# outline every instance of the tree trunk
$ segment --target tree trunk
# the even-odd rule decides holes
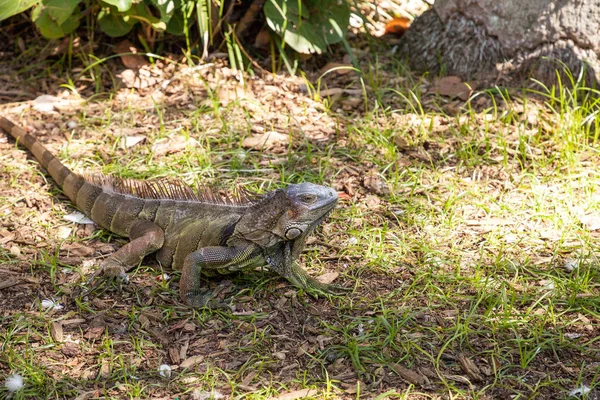
[[[564,72],[564,68],[558,60],[562,61],[576,78],[585,65],[587,84],[600,82],[600,0],[437,0],[433,7],[415,20],[402,39],[401,48],[413,68],[437,74],[457,75],[464,79],[489,79],[507,74],[511,77],[520,79],[533,77],[549,84],[556,82],[556,71]]]

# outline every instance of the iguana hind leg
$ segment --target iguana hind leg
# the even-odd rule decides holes
[[[182,269],[182,274],[180,282],[180,296],[182,301],[186,304],[193,307],[198,307],[223,308],[224,305],[211,301],[211,297],[207,290],[201,288],[201,277],[202,269],[214,269],[227,270],[232,272],[254,264],[259,266],[264,263],[256,249],[252,246],[242,247],[208,246],[193,252],[186,256]]]
[[[116,277],[126,281],[127,277],[126,272],[140,263],[145,256],[154,252],[161,248],[164,243],[164,232],[159,226],[150,221],[138,220],[132,225],[129,236],[131,241],[123,246],[117,251],[102,262],[92,278],[93,279],[101,275],[105,277]]]

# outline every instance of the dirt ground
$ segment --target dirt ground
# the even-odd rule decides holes
[[[25,398],[111,398],[349,398],[567,398],[568,390],[597,380],[598,352],[597,274],[590,266],[586,289],[557,303],[554,318],[546,307],[533,327],[526,323],[544,301],[531,296],[522,281],[512,281],[510,290],[498,289],[484,295],[466,280],[480,264],[489,266],[488,276],[502,278],[505,274],[481,238],[493,230],[519,225],[520,216],[492,221],[465,206],[461,227],[447,237],[444,228],[431,234],[418,222],[452,207],[445,202],[448,188],[432,171],[457,173],[457,183],[476,177],[512,205],[528,200],[518,194],[526,160],[516,158],[507,164],[465,165],[446,156],[465,151],[467,140],[460,136],[460,119],[448,116],[371,112],[375,95],[392,110],[406,106],[403,98],[379,89],[403,85],[412,78],[425,93],[432,82],[409,76],[398,76],[383,67],[367,86],[353,73],[330,74],[322,80],[320,97],[313,94],[318,68],[306,79],[281,75],[246,76],[228,68],[223,58],[192,68],[168,58],[136,69],[126,68],[121,57],[104,62],[92,73],[80,73],[86,64],[74,60],[70,70],[58,42],[29,55],[17,42],[2,45],[0,61],[0,114],[35,133],[39,140],[73,169],[140,178],[160,176],[179,177],[192,184],[239,181],[261,191],[286,180],[320,178],[340,194],[340,206],[311,239],[302,264],[312,274],[353,289],[347,297],[313,298],[270,273],[258,271],[205,280],[218,299],[230,301],[234,310],[191,310],[178,302],[178,272],[163,271],[150,256],[131,275],[127,285],[108,285],[85,295],[86,281],[100,260],[126,242],[89,224],[76,224],[64,218],[77,211],[26,151],[5,135],[0,135],[0,336],[0,378],[18,372],[26,377]],[[534,276],[530,266],[562,264],[569,256],[545,244],[521,242],[509,251],[519,275]],[[418,118],[436,138],[419,142],[419,130],[414,130],[413,143],[399,137],[391,144],[400,154],[384,169],[387,148],[376,143],[378,133],[413,124]],[[502,295],[514,296],[515,315],[507,309],[491,311]],[[448,98],[438,110],[451,114],[465,101]],[[419,187],[403,183],[405,169],[419,172]],[[366,73],[373,61],[365,50],[356,49]],[[394,66],[393,53],[382,51],[379,62]],[[372,126],[372,138],[365,140],[354,131],[361,127],[363,134]],[[169,365],[170,378],[159,375],[160,365]],[[263,143],[267,132],[284,132]],[[434,109],[432,98],[423,98],[422,104]],[[576,340],[566,344],[565,331]],[[480,101],[477,108],[489,106],[489,100]],[[536,276],[533,286],[543,285]],[[587,398],[598,395],[593,388]]]

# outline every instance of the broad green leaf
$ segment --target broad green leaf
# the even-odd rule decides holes
[[[184,20],[184,16],[180,7],[172,16],[167,25],[167,32],[171,34],[178,35],[183,35],[185,27]]]
[[[348,3],[343,0],[304,1],[298,0],[267,0],[264,7],[264,11],[268,26],[283,38],[286,43],[299,53],[321,53],[327,50],[327,45],[341,41],[346,34],[350,16],[350,9]]]
[[[1,21],[26,10],[40,2],[42,0],[0,0],[0,21]]]
[[[79,26],[80,11],[78,7],[74,7],[70,14],[64,18],[63,11],[57,11],[58,8],[46,8],[46,5],[38,5],[32,13],[32,18],[42,35],[47,38],[61,38],[74,31]],[[53,16],[53,12],[60,17],[61,23]],[[68,1],[64,1],[62,4],[69,3]]]
[[[112,6],[102,11],[98,14],[98,23],[101,30],[109,36],[114,37],[118,37],[123,36],[130,32],[133,26],[136,22],[134,19],[126,22],[123,18],[123,14],[118,12],[117,8]]]
[[[132,4],[132,0],[103,0],[103,2],[111,5],[115,7],[116,7],[119,12],[125,12],[129,10],[131,8]]]
[[[142,3],[137,3],[139,4],[134,4],[132,8],[128,11],[124,17],[124,21],[137,20],[150,25],[157,31],[161,32],[166,30],[167,24],[159,19],[148,12],[146,5]]]
[[[42,0],[42,2],[35,7],[32,13],[32,18],[36,23],[41,18],[45,21],[52,21],[56,27],[59,27],[76,12],[76,9],[81,0]]]
[[[181,3],[180,0],[150,0],[150,4],[151,3],[159,10],[160,14],[160,20],[166,23],[168,23],[175,11],[177,9],[181,7]]]

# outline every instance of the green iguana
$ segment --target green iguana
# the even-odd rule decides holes
[[[118,179],[110,176],[85,176],[72,172],[31,135],[5,118],[0,117],[0,127],[28,149],[79,209],[101,227],[114,233],[129,238],[130,242],[101,262],[97,275],[127,279],[126,271],[138,265],[146,254],[156,253],[156,259],[164,266],[182,270],[180,285],[180,299],[189,306],[200,307],[207,305],[208,300],[201,288],[201,274],[210,276],[266,266],[299,287],[325,292],[343,287],[322,284],[309,276],[296,262],[305,245],[307,237],[327,216],[337,203],[338,196],[334,189],[310,183],[295,184],[260,195],[241,193],[232,197],[223,198],[209,190],[196,192],[179,181]]]

